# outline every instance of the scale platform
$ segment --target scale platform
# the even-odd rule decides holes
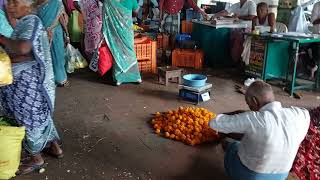
[[[195,92],[200,92],[204,91],[208,89],[211,89],[212,88],[212,84],[208,83],[204,84],[206,85],[200,87],[196,87],[186,86],[182,84],[179,85],[179,89],[184,89]]]
[[[212,84],[207,83],[205,86],[199,87],[192,87],[183,85],[179,85],[179,97],[183,99],[191,101],[197,104],[197,105],[201,103],[201,102],[205,102],[210,100],[211,91],[212,87]]]

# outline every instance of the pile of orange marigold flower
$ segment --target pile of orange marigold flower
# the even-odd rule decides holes
[[[208,124],[211,119],[215,118],[216,114],[213,113],[203,108],[185,107],[181,107],[177,110],[170,110],[164,113],[157,112],[151,122],[155,131],[155,133],[174,140],[181,141],[187,144],[192,146],[206,142],[216,140],[219,138],[217,132],[211,129]]]

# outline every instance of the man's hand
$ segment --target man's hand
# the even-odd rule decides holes
[[[208,13],[207,15],[204,11],[202,11],[200,12],[204,19],[207,20],[209,19]]]
[[[239,20],[240,18],[237,14],[233,14],[232,16],[235,20]]]
[[[248,111],[242,110],[238,110],[236,111],[225,113],[222,114],[229,115],[234,115],[246,112]]]

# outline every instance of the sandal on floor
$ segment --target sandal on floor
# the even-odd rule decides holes
[[[62,159],[64,157],[64,153],[58,154],[53,153],[50,148],[47,148],[43,150],[43,154],[44,153],[48,155],[57,159]]]
[[[59,87],[69,87],[70,86],[70,82],[69,81],[65,81],[61,83],[58,83],[57,86]]]
[[[28,168],[26,168],[26,169],[22,171],[19,169],[16,173],[16,175],[24,175],[28,174],[32,172],[38,171],[44,167],[45,167],[45,163],[41,164],[42,165],[32,164],[25,164],[21,163],[19,167],[23,166]]]

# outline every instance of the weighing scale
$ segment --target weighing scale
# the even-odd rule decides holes
[[[208,83],[207,82],[204,86],[198,87],[194,87],[183,85],[184,84],[179,85],[179,96],[180,98],[194,102],[198,105],[199,104],[202,102],[205,102],[210,100],[211,91],[212,87],[212,84]]]

